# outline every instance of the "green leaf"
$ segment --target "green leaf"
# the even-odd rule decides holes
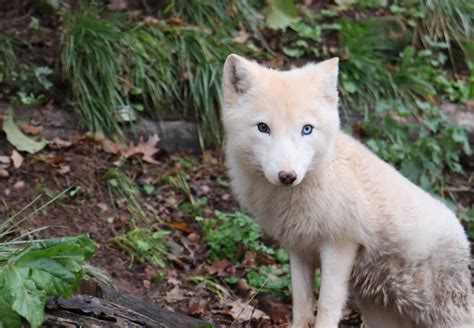
[[[4,288],[2,283],[0,283],[0,328],[4,328],[21,327],[21,318],[19,314],[12,309],[11,305],[13,302],[12,297],[9,293],[6,288]],[[4,276],[3,271],[1,274]]]
[[[0,327],[20,327],[19,315],[23,316],[29,322],[32,327],[39,327],[43,320],[45,300],[48,295],[54,296],[69,297],[80,282],[84,261],[90,258],[96,249],[95,243],[86,236],[78,236],[53,239],[35,243],[16,253],[9,258],[6,264],[0,271]]]
[[[296,21],[299,19],[297,9],[293,1],[291,0],[272,0],[267,8],[268,13],[266,19],[266,25],[273,29],[284,29],[290,25],[291,23]]]
[[[25,151],[31,154],[33,154],[43,149],[48,142],[44,139],[37,141],[25,135],[18,127],[15,123],[13,116],[13,112],[10,107],[7,111],[5,119],[3,123],[3,129],[7,136],[7,140],[19,151]]]
[[[283,47],[282,49],[285,55],[286,55],[289,57],[295,58],[299,58],[303,56],[305,52],[304,51],[304,50],[296,48],[291,48]]]

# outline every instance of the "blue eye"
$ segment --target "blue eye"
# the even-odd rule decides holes
[[[261,122],[257,124],[257,126],[258,130],[262,133],[265,133],[270,134],[270,129],[266,123]]]
[[[309,124],[305,125],[304,126],[302,129],[301,134],[303,135],[307,135],[311,134],[313,130],[313,126]]]

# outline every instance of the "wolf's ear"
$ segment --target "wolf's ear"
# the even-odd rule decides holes
[[[253,69],[256,64],[242,57],[235,54],[230,54],[227,58],[224,65],[223,74],[223,84],[224,98],[228,98],[234,96],[246,93],[251,87],[253,73]]]
[[[338,56],[333,58],[329,59],[319,63],[314,66],[315,74],[319,82],[320,80],[320,89],[322,84],[324,88],[324,92],[327,96],[331,98],[331,100],[337,101],[338,91],[337,92],[338,72],[338,64],[339,60]]]

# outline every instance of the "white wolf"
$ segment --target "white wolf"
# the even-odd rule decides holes
[[[224,106],[222,113],[226,139],[226,157],[234,192],[243,207],[250,211],[265,232],[280,242],[290,255],[293,296],[293,326],[298,327],[336,328],[349,291],[356,297],[366,326],[373,328],[408,327],[473,327],[473,302],[469,264],[470,254],[468,241],[459,221],[448,208],[412,183],[354,139],[339,130],[337,81],[338,58],[284,72],[270,69],[236,55],[230,55],[225,62],[223,78]],[[316,320],[313,314],[313,282],[316,265],[321,265],[321,283]]]

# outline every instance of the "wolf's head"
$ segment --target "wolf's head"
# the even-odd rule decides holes
[[[317,64],[309,64],[301,68],[285,71],[278,71],[270,69],[236,55],[232,54],[227,59],[224,66],[223,85],[224,98],[223,119],[228,153],[246,167],[252,170],[263,172],[268,181],[275,185],[298,185],[303,179],[308,171],[324,161],[332,147],[339,125],[339,117],[337,109],[338,94],[337,89],[338,59],[334,58]]]

